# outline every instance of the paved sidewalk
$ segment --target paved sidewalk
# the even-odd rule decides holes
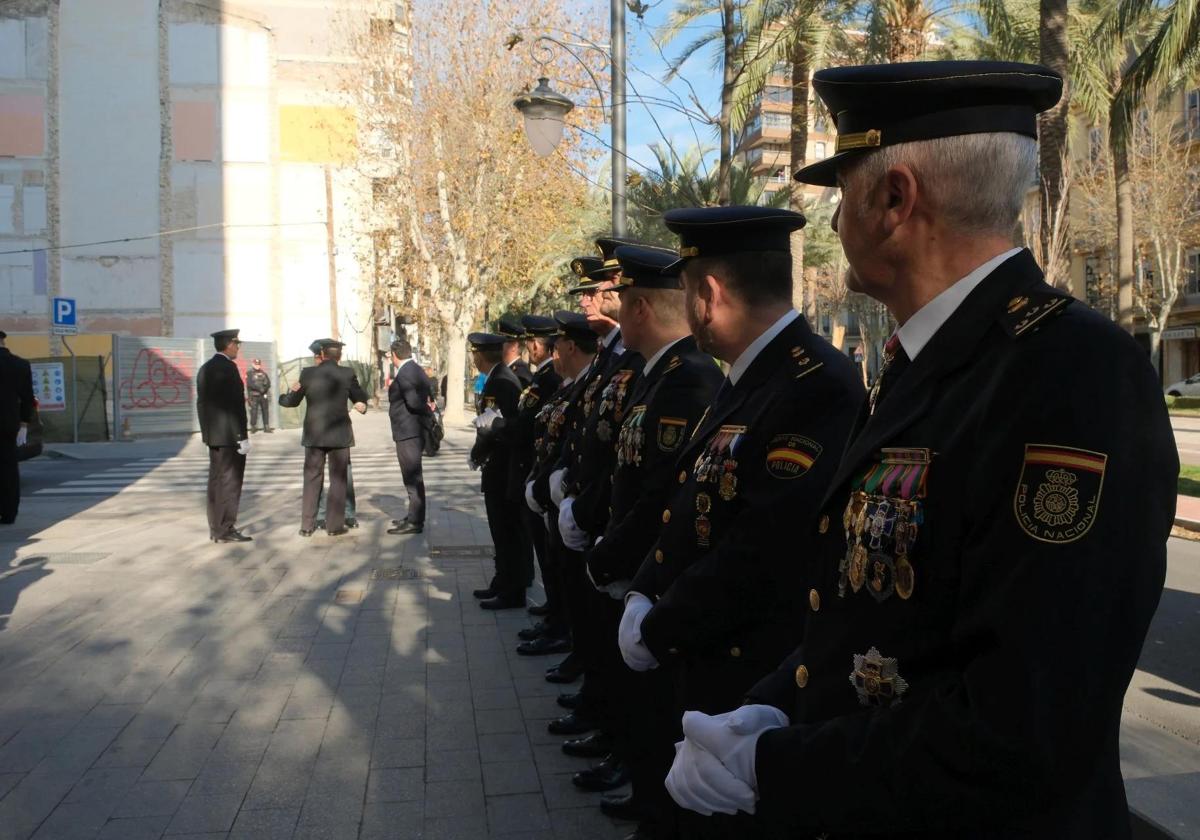
[[[431,508],[424,536],[388,537],[388,520],[405,509],[398,467],[393,493],[359,493],[362,528],[345,537],[299,538],[297,492],[260,492],[243,498],[241,524],[256,540],[250,546],[209,544],[202,502],[194,493],[120,493],[104,499],[26,497],[17,528],[0,534],[0,838],[335,838],[613,838],[630,831],[599,814],[595,796],[576,792],[569,775],[587,764],[564,756],[544,724],[558,713],[555,688],[541,679],[548,660],[518,658],[514,633],[530,621],[523,611],[482,612],[469,594],[490,574],[490,548],[476,474],[466,468],[467,432],[452,429],[439,457],[425,461]],[[361,453],[390,450],[385,412],[354,419]],[[291,435],[255,436],[256,454],[299,447]]]

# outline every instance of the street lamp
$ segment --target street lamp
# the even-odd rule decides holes
[[[624,236],[626,232],[626,83],[625,0],[610,0],[610,43],[607,49],[595,44],[574,45],[597,50],[609,60],[611,71],[610,106],[611,119],[612,231],[615,236]],[[546,77],[540,77],[538,87],[514,100],[514,106],[523,114],[526,133],[535,153],[543,157],[551,153],[561,140],[565,116],[573,107],[572,101],[550,88]],[[566,51],[586,70],[604,100],[599,84],[586,62],[568,44],[543,34],[533,42],[535,60],[544,67],[548,63],[537,58],[539,46],[545,51],[544,42],[553,43]]]
[[[525,133],[535,153],[540,157],[545,157],[554,151],[563,136],[564,118],[573,108],[574,104],[570,99],[551,88],[547,77],[540,77],[538,86],[532,91],[517,97],[513,104],[523,116]]]

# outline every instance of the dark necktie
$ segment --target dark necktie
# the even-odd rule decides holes
[[[909,362],[908,356],[901,345],[897,334],[893,334],[885,344],[883,361],[878,375],[869,393],[869,414],[873,415],[878,405],[885,393],[890,391],[895,382],[899,379]]]
[[[712,404],[714,408],[720,406],[723,400],[727,399],[734,387],[729,378],[727,376],[720,386],[715,396]]]

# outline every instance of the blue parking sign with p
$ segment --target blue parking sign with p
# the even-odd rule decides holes
[[[76,310],[75,299],[71,298],[57,297],[53,299],[53,326],[76,326]]]

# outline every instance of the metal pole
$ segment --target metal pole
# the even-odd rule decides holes
[[[77,370],[76,355],[64,336],[61,341],[68,351],[71,357],[72,405],[73,437],[73,442],[78,444],[79,440],[78,415],[77,386]]]
[[[611,18],[610,46],[611,52],[611,83],[612,167],[612,231],[615,236],[624,236],[626,231],[626,82],[625,0],[610,0]]]

